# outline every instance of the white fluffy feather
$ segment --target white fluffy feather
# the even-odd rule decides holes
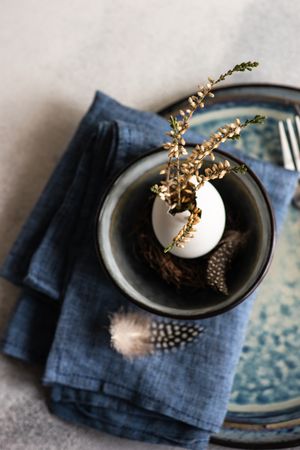
[[[124,356],[130,359],[134,357],[148,355],[153,351],[154,347],[151,341],[151,321],[147,316],[135,313],[127,312],[129,313],[122,312],[118,312],[112,315],[110,326],[111,342],[114,349]]]

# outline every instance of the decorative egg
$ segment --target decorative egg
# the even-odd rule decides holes
[[[196,199],[197,207],[201,209],[202,213],[200,222],[193,227],[197,230],[193,233],[194,237],[190,241],[185,243],[183,248],[174,246],[169,252],[181,258],[194,258],[202,256],[208,253],[217,245],[221,238],[225,229],[226,215],[223,201],[218,191],[210,182],[206,182],[196,193]],[[186,211],[172,215],[168,212],[169,206],[156,195],[153,206],[152,213],[152,223],[154,232],[159,242],[164,248],[168,246],[181,229],[186,223],[189,216],[189,211]]]

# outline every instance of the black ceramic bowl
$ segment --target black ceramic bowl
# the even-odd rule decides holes
[[[166,162],[166,150],[158,149],[140,157],[122,172],[114,181],[108,190],[99,208],[96,231],[96,240],[99,257],[111,279],[132,302],[145,309],[157,314],[174,318],[190,319],[203,318],[223,313],[237,305],[247,298],[259,284],[266,273],[270,263],[274,245],[274,220],[271,207],[265,191],[255,174],[250,169],[243,175],[233,173],[214,183],[223,198],[227,215],[238,214],[240,226],[248,232],[247,243],[234,262],[228,282],[229,295],[225,296],[210,289],[200,290],[192,294],[190,291],[178,290],[165,282],[145,263],[138,259],[133,249],[135,236],[132,232],[140,212],[144,207],[150,192],[150,187],[161,179],[159,172]],[[216,161],[226,158],[234,165],[243,163],[237,159],[221,151],[215,151]]]

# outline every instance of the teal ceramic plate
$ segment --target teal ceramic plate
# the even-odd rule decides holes
[[[258,297],[254,307],[240,361],[236,373],[226,420],[220,433],[213,440],[226,446],[248,448],[284,448],[300,444],[300,215],[300,211],[290,206],[286,221],[278,242],[271,268],[259,291]],[[294,106],[300,103],[300,90],[288,87],[272,85],[239,85],[218,89],[212,103],[195,115],[192,124],[193,130],[207,136],[213,130],[237,117],[242,120],[257,114],[264,115],[268,118],[264,125],[249,128],[234,145],[253,156],[282,165],[282,157],[277,126],[278,120],[293,116],[296,112]],[[182,106],[182,101],[161,112],[165,116],[176,113]]]

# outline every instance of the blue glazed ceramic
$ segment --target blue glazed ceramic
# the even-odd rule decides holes
[[[244,175],[232,173],[220,181],[216,180],[214,184],[222,196],[227,215],[232,216],[239,210],[239,220],[241,229],[247,230],[248,237],[246,244],[237,255],[232,268],[232,273],[239,266],[238,277],[228,277],[229,295],[225,296],[210,289],[200,289],[195,292],[184,290],[179,291],[173,286],[167,284],[142,260],[136,257],[134,246],[136,239],[135,225],[137,212],[144,208],[149,198],[150,187],[160,180],[159,172],[165,166],[166,154],[164,149],[158,149],[138,159],[120,174],[109,188],[99,212],[97,232],[97,240],[99,248],[99,255],[111,279],[131,301],[156,314],[174,318],[190,319],[203,318],[220,314],[236,306],[248,297],[262,280],[268,269],[273,250],[274,238],[274,222],[271,208],[263,187],[255,175],[250,169]],[[228,159],[232,166],[242,163],[238,159],[222,152],[215,151],[216,161]]]
[[[222,430],[214,440],[227,446],[243,448],[286,448],[300,443],[300,270],[300,212],[291,206],[270,270],[260,289],[254,308],[245,343],[234,381],[227,418]],[[205,135],[211,130],[238,117],[242,120],[257,113],[269,117],[263,126],[249,128],[241,141],[234,144],[253,156],[282,165],[282,159],[279,136],[277,126],[278,121],[295,115],[294,105],[300,103],[300,91],[292,88],[272,85],[240,85],[218,89],[215,98],[210,106],[196,115],[192,123],[193,130]],[[166,116],[181,109],[182,101],[162,112]]]

